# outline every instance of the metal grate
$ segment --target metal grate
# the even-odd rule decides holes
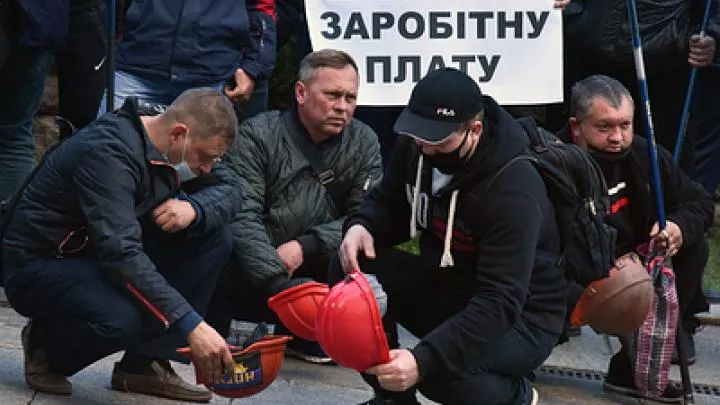
[[[591,381],[602,381],[607,373],[590,370],[552,366],[541,366],[536,372],[551,376],[577,379]],[[694,393],[699,394],[717,397],[720,397],[720,385],[700,384],[693,384],[693,389]],[[675,386],[681,388],[681,383],[675,381],[670,382]]]

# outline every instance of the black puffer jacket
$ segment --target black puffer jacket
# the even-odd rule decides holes
[[[626,0],[573,0],[563,14],[565,26],[565,45],[568,54],[594,62],[600,65],[606,64],[623,68],[633,68],[632,39],[627,8]],[[637,7],[639,26],[646,66],[648,72],[660,70],[666,71],[681,64],[687,64],[689,36],[699,31],[707,0],[637,0]],[[711,0],[711,16],[706,32],[720,45],[720,12],[717,0]]]
[[[9,285],[14,274],[21,272],[30,262],[61,256],[87,236],[88,244],[82,252],[97,258],[102,267],[98,269],[120,285],[131,290],[167,327],[194,309],[164,278],[142,248],[142,232],[139,217],[151,211],[154,207],[181,192],[174,168],[165,162],[160,152],[152,145],[138,116],[136,100],[130,97],[118,112],[105,115],[66,140],[48,155],[32,180],[22,192],[2,240],[5,282]],[[227,223],[240,204],[240,187],[226,168],[213,169],[221,180],[211,187],[204,187],[186,197],[198,209],[201,219],[194,230],[212,229]],[[58,248],[73,231],[76,236],[69,239],[65,249]]]

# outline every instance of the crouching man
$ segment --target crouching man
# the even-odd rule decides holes
[[[211,392],[181,380],[168,363],[177,347],[189,344],[205,374],[219,380],[223,365],[231,366],[232,359],[223,338],[202,319],[221,269],[230,256],[232,241],[227,224],[240,202],[240,192],[231,175],[218,162],[238,130],[232,103],[215,90],[199,89],[184,92],[165,112],[156,116],[139,116],[136,99],[130,99],[116,112],[105,115],[49,152],[19,196],[3,237],[3,271],[8,299],[15,310],[31,319],[22,332],[26,380],[29,386],[41,392],[70,395],[73,389],[67,378],[107,355],[125,350],[122,360],[114,366],[112,388],[189,401],[210,401]],[[186,185],[204,183],[190,190]]]

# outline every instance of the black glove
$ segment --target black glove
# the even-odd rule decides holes
[[[316,281],[311,278],[306,277],[288,278],[284,276],[279,276],[281,277],[277,277],[270,282],[268,290],[270,297],[290,288],[303,284]]]

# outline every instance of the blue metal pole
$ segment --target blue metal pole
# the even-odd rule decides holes
[[[686,132],[690,108],[692,100],[697,72],[698,68],[694,65],[691,69],[690,77],[682,115],[674,150],[673,156],[675,161],[679,162]],[[704,17],[702,22],[700,36],[704,37],[707,24],[709,19],[711,4],[711,0],[707,0]]]
[[[628,10],[628,16],[631,27],[634,52],[634,57],[641,100],[641,104],[644,114],[644,120],[646,128],[648,151],[651,165],[653,189],[656,200],[656,208],[658,216],[658,222],[660,230],[664,231],[666,227],[666,220],[662,186],[660,179],[656,145],[654,135],[654,130],[652,121],[643,55],[640,36],[636,5],[636,0],[627,0]]]

